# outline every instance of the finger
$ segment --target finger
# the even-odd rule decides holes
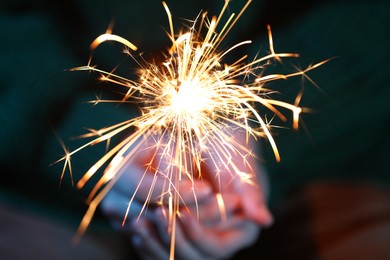
[[[236,201],[240,199],[241,209],[246,216],[251,220],[263,226],[269,227],[273,223],[273,219],[271,214],[267,207],[263,192],[260,186],[255,183],[249,183],[245,181],[238,178],[234,178],[230,176],[230,173],[219,169],[220,174],[219,179],[215,185],[220,185],[217,183],[227,183],[229,184],[222,187],[220,192],[224,197],[228,194],[232,194]],[[225,204],[229,206],[227,199],[224,199]]]
[[[253,185],[248,183],[238,181],[234,183],[234,188],[235,190],[241,198],[242,209],[245,215],[251,220],[265,227],[271,226],[273,222],[273,218],[268,208],[266,203],[264,194],[261,186],[257,185]]]
[[[260,167],[254,157],[248,155],[250,150],[241,145],[246,143],[244,136],[236,134],[230,140],[235,150],[231,152],[231,158],[226,162],[222,162],[223,158],[218,155],[218,151],[209,154],[209,159],[204,168],[208,175],[211,175],[210,181],[217,190],[223,194],[230,193],[234,193],[237,197],[241,198],[241,203],[243,212],[251,220],[263,226],[270,226],[273,221],[272,216],[266,205],[264,191],[267,191],[267,184],[264,168]],[[252,147],[255,151],[255,145],[253,141],[247,144]]]
[[[129,221],[133,219],[136,219],[140,217],[141,213],[144,213],[144,218],[148,213],[148,211],[142,211],[142,205],[137,200],[133,200],[129,205],[130,200],[131,199],[121,193],[120,193],[115,190],[111,190],[105,197],[99,206],[104,214],[111,219],[120,220],[122,227],[124,223]]]
[[[256,224],[243,218],[237,217],[230,218],[219,227],[212,228],[208,228],[204,226],[193,217],[187,215],[185,218],[181,219],[180,224],[184,232],[192,243],[202,254],[217,258],[231,257],[236,252],[242,248],[252,244],[256,239],[259,233],[259,226]]]
[[[135,250],[142,259],[153,260],[164,260],[169,259],[169,253],[166,247],[162,245],[157,236],[153,232],[153,227],[150,222],[144,219],[140,219],[134,223],[132,227],[133,233],[131,238],[131,242]]]
[[[166,177],[159,173],[154,174],[147,171],[147,169],[131,164],[117,181],[114,187],[117,191],[130,196],[135,195],[135,198],[140,201],[151,203],[158,202],[165,202],[169,195],[176,192],[180,194],[180,199],[179,203],[188,205],[192,205],[207,198],[211,194],[212,190],[211,186],[208,183],[201,180],[191,180],[187,178],[184,178],[177,182],[176,186],[172,186],[172,184]]]
[[[197,218],[201,222],[205,225],[209,225],[211,226],[222,221],[224,219],[236,213],[240,210],[240,198],[234,194],[230,193],[225,193],[220,197],[224,199],[221,206],[216,196],[217,195],[210,196],[208,200],[203,201],[198,204],[197,207],[192,207],[189,212]],[[185,208],[182,208],[180,212],[189,211]]]
[[[172,224],[175,226],[171,228],[172,232],[168,234],[168,225],[173,223],[169,223],[168,224],[168,220],[164,216],[162,209],[158,209],[155,213],[154,223],[162,242],[166,245],[167,249],[171,247],[171,243],[174,243],[174,250],[175,258],[180,259],[196,260],[201,259],[205,259],[203,255],[198,251],[188,239],[184,233],[180,225],[175,222]],[[175,217],[178,218],[177,214]]]

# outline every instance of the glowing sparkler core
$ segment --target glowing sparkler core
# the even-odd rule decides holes
[[[201,113],[205,111],[212,111],[213,109],[210,103],[211,101],[210,94],[206,92],[200,87],[196,83],[190,82],[185,82],[181,84],[181,85],[178,91],[172,92],[171,101],[171,110],[176,111],[176,115],[185,115],[196,120],[197,116]]]
[[[244,55],[231,64],[223,64],[222,59],[233,50],[245,44],[250,44],[250,41],[240,42],[224,52],[217,51],[219,46],[251,1],[249,0],[237,16],[232,14],[218,32],[219,23],[224,14],[229,1],[226,1],[220,15],[209,20],[205,14],[199,16],[187,32],[177,36],[174,31],[171,14],[166,4],[162,3],[169,17],[170,32],[169,36],[172,41],[172,46],[165,62],[161,65],[150,64],[136,59],[128,50],[127,52],[140,66],[140,78],[137,82],[89,65],[73,69],[93,71],[101,73],[101,80],[118,84],[127,89],[122,100],[97,100],[93,103],[106,102],[130,102],[133,97],[143,104],[140,116],[97,131],[94,130],[82,137],[94,137],[94,139],[72,152],[65,150],[66,154],[61,160],[65,161],[62,177],[67,165],[71,171],[70,162],[71,156],[88,146],[107,141],[127,129],[136,127],[136,131],[111,149],[89,169],[77,184],[77,188],[82,188],[90,179],[106,162],[110,162],[89,197],[89,208],[78,230],[83,233],[89,224],[96,208],[121,175],[124,168],[134,160],[138,149],[145,146],[152,147],[152,160],[145,167],[145,174],[154,174],[155,178],[162,175],[166,184],[157,203],[168,204],[169,229],[172,234],[171,245],[171,259],[174,252],[176,215],[180,208],[181,192],[178,183],[184,178],[193,179],[202,175],[201,164],[205,158],[218,169],[222,168],[244,182],[253,183],[254,173],[243,171],[231,158],[238,155],[250,169],[246,156],[251,155],[250,149],[231,136],[231,129],[237,129],[245,133],[247,137],[266,137],[272,146],[276,160],[280,160],[278,149],[270,131],[271,125],[255,107],[261,104],[285,122],[287,118],[279,111],[278,106],[293,112],[293,127],[297,128],[300,113],[306,111],[299,106],[302,92],[298,95],[294,105],[268,97],[275,92],[264,87],[267,82],[301,75],[305,77],[307,72],[321,65],[327,61],[318,63],[304,70],[289,74],[263,75],[264,68],[274,60],[280,60],[286,57],[298,57],[297,53],[275,53],[270,26],[268,29],[270,54],[247,63],[243,62],[248,58]],[[92,51],[105,41],[117,41],[132,50],[138,48],[122,37],[107,32],[96,39],[91,45]],[[142,185],[142,178],[130,200],[128,212],[136,194]],[[222,213],[224,209],[223,198],[219,192],[217,198]],[[151,202],[156,198],[150,198],[143,204],[143,209]],[[164,168],[161,164],[161,160],[169,161]],[[153,185],[148,193],[152,193]]]

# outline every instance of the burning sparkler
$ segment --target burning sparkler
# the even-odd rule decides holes
[[[228,6],[228,0],[217,17],[208,18],[206,13],[200,13],[187,32],[178,34],[174,30],[172,17],[167,5],[163,2],[169,21],[169,38],[173,43],[162,64],[148,63],[142,59],[138,59],[131,53],[138,48],[127,40],[108,31],[94,40],[90,49],[95,50],[102,42],[111,41],[123,44],[126,48],[126,53],[139,64],[139,80],[135,81],[98,68],[91,65],[92,57],[87,65],[73,69],[98,72],[101,76],[100,80],[124,86],[126,91],[119,103],[137,100],[140,105],[141,115],[109,127],[87,133],[83,137],[93,139],[72,152],[68,151],[60,161],[64,161],[62,177],[68,168],[71,173],[71,157],[82,149],[95,144],[109,141],[115,136],[131,128],[137,129],[116,145],[94,164],[77,183],[77,187],[81,189],[105,164],[109,163],[88,198],[89,207],[78,230],[83,233],[89,224],[97,207],[118,179],[128,164],[132,163],[137,152],[143,147],[152,147],[154,159],[145,166],[145,174],[153,173],[155,180],[159,175],[165,179],[164,189],[156,202],[149,196],[142,209],[140,215],[149,203],[159,203],[168,206],[169,232],[171,232],[171,247],[170,254],[173,259],[175,239],[175,223],[181,200],[181,194],[189,191],[181,191],[178,184],[184,177],[193,180],[202,176],[202,164],[205,158],[217,168],[223,168],[242,181],[252,183],[253,173],[242,172],[231,158],[238,155],[248,165],[246,157],[252,152],[232,137],[230,129],[237,129],[245,133],[246,137],[266,137],[272,147],[276,160],[281,159],[271,131],[271,126],[264,115],[260,114],[255,107],[260,105],[265,107],[282,120],[287,120],[279,108],[290,110],[293,115],[293,127],[298,128],[299,115],[304,109],[299,106],[301,94],[296,98],[296,102],[292,104],[269,98],[270,94],[276,92],[265,87],[267,82],[303,75],[326,62],[320,62],[296,73],[263,75],[266,66],[283,58],[299,56],[292,53],[279,53],[274,50],[271,30],[268,25],[269,54],[246,63],[247,55],[230,64],[223,64],[223,60],[232,50],[251,43],[251,41],[243,41],[222,52],[217,49],[248,6],[252,0],[248,0],[238,15],[232,14],[224,24],[219,24]],[[133,200],[142,183],[142,178],[129,202],[124,221],[125,222]],[[222,213],[224,208],[223,196],[217,192],[217,199]],[[98,99],[96,103],[114,101]],[[164,167],[160,164],[162,159],[168,162]],[[151,185],[149,195],[154,190]]]

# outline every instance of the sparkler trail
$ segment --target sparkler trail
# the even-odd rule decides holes
[[[146,165],[144,175],[153,174],[155,182],[159,176],[164,178],[164,188],[157,200],[152,196],[154,184],[149,187],[148,199],[144,202],[140,216],[150,203],[164,205],[169,209],[167,215],[171,237],[170,257],[174,258],[175,232],[176,220],[184,191],[180,190],[179,182],[185,178],[192,180],[202,177],[202,164],[206,159],[217,169],[228,170],[237,181],[253,183],[254,174],[250,172],[243,172],[231,158],[237,155],[250,167],[247,157],[251,152],[246,146],[231,136],[232,130],[245,133],[247,140],[251,137],[266,137],[272,147],[276,160],[280,162],[280,154],[271,132],[271,126],[264,115],[259,113],[256,107],[262,106],[284,121],[288,120],[279,108],[290,110],[293,115],[293,127],[298,128],[299,114],[305,110],[298,105],[302,94],[298,95],[294,104],[270,98],[270,94],[277,92],[266,88],[268,82],[299,76],[306,76],[307,72],[325,63],[324,61],[290,74],[277,74],[263,75],[265,67],[284,58],[296,58],[299,54],[289,53],[279,53],[275,51],[270,26],[268,26],[269,54],[246,63],[246,55],[229,64],[223,64],[224,58],[237,48],[251,43],[251,41],[240,42],[225,51],[219,51],[219,46],[251,2],[249,0],[237,16],[233,14],[227,18],[227,23],[220,24],[222,18],[226,16],[227,0],[218,17],[208,18],[206,13],[201,13],[185,33],[176,33],[168,6],[163,2],[169,21],[169,37],[172,44],[162,64],[149,63],[142,59],[138,59],[131,53],[138,48],[127,40],[108,31],[96,39],[91,44],[92,52],[101,44],[107,41],[117,42],[125,46],[126,52],[139,66],[139,80],[135,81],[108,71],[103,70],[92,65],[92,55],[88,65],[73,70],[95,71],[101,75],[100,80],[123,86],[126,90],[121,100],[105,100],[99,99],[93,102],[116,102],[121,103],[137,101],[140,105],[141,115],[109,127],[87,133],[81,137],[92,138],[89,142],[73,151],[65,151],[65,156],[58,161],[64,161],[63,176],[67,168],[71,169],[71,157],[88,146],[110,141],[113,137],[133,128],[137,129],[105,153],[83,176],[77,183],[77,187],[81,189],[104,165],[108,164],[88,197],[89,207],[79,227],[79,234],[84,233],[90,222],[97,207],[122,174],[128,165],[134,161],[137,152],[148,147],[152,154],[151,159]],[[137,193],[143,184],[142,177],[129,201],[124,223]],[[216,193],[221,212],[225,211],[222,194]],[[192,190],[195,199],[197,194]],[[216,178],[220,172],[215,172]]]

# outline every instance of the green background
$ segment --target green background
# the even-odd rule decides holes
[[[84,202],[85,194],[72,187],[69,175],[65,175],[63,182],[59,188],[61,165],[49,166],[64,153],[54,132],[64,140],[69,149],[75,148],[84,141],[68,139],[84,133],[83,127],[100,128],[131,117],[133,109],[125,106],[101,105],[93,107],[85,102],[99,95],[115,97],[116,93],[97,81],[97,75],[84,72],[68,72],[69,68],[85,65],[89,57],[89,44],[114,21],[114,32],[133,42],[144,53],[144,57],[155,57],[166,51],[169,43],[164,31],[168,26],[164,9],[159,1],[45,1],[1,0],[0,5],[0,127],[0,193],[2,202],[27,211],[63,220],[76,227],[86,208]],[[390,157],[389,146],[390,107],[388,103],[390,91],[389,81],[390,69],[389,65],[390,1],[323,1],[254,1],[221,48],[226,48],[231,44],[252,38],[253,44],[245,50],[253,57],[267,52],[266,24],[272,24],[275,49],[281,52],[295,52],[302,55],[299,59],[287,62],[282,66],[285,71],[293,71],[295,66],[305,68],[309,64],[336,57],[308,75],[321,87],[321,91],[300,78],[286,82],[274,83],[270,87],[281,91],[280,99],[292,101],[303,85],[305,89],[301,105],[312,108],[313,112],[302,115],[303,126],[300,130],[278,129],[275,137],[282,156],[282,163],[276,163],[268,142],[263,140],[264,158],[271,182],[271,206],[276,207],[281,199],[309,183],[330,180],[348,183],[371,182],[388,188],[390,181],[389,161]],[[177,24],[181,23],[180,18],[195,18],[201,9],[217,15],[222,1],[167,1]],[[134,78],[134,66],[121,52],[121,47],[114,44],[106,44],[100,49],[95,61],[100,67],[111,68],[119,64],[123,72]],[[90,164],[104,152],[104,147],[97,147],[74,157],[74,180],[78,179]],[[243,1],[232,1],[229,12],[239,11]]]

